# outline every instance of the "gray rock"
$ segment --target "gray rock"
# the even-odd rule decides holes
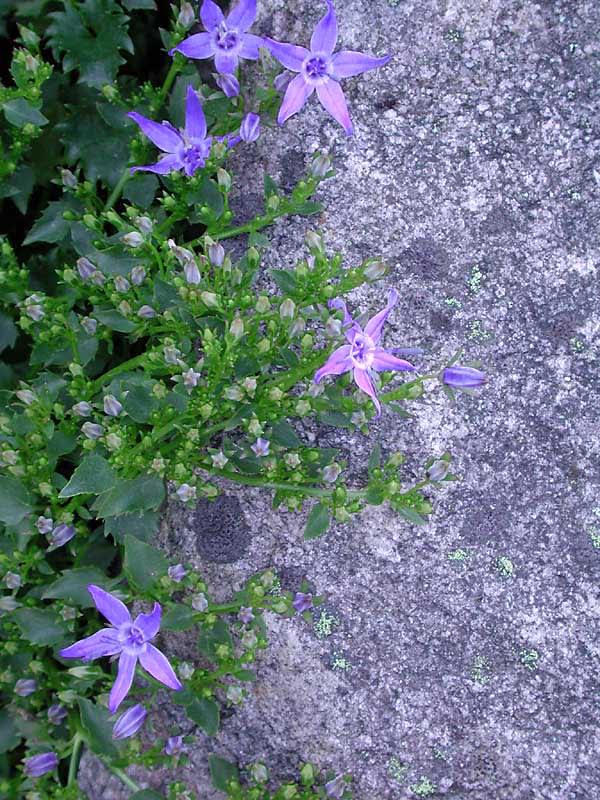
[[[243,763],[263,759],[277,779],[288,778],[303,760],[354,774],[357,800],[386,800],[430,796],[469,800],[587,800],[600,794],[598,707],[598,579],[600,572],[599,380],[600,306],[598,295],[600,169],[598,91],[600,8],[591,0],[468,2],[464,0],[337,0],[342,47],[396,56],[387,68],[343,83],[357,131],[350,141],[314,100],[282,130],[270,129],[239,160],[245,194],[238,204],[241,219],[251,215],[262,186],[259,165],[287,185],[301,175],[309,152],[325,147],[334,150],[337,176],[320,191],[327,247],[343,252],[349,266],[372,254],[381,254],[392,268],[385,282],[398,288],[402,298],[387,327],[386,344],[427,347],[423,368],[443,365],[460,346],[487,366],[490,384],[475,396],[450,405],[433,383],[409,421],[386,413],[365,438],[330,429],[316,430],[317,440],[346,449],[358,474],[375,442],[406,453],[408,477],[422,475],[424,458],[452,451],[461,481],[440,492],[429,524],[415,529],[384,507],[371,508],[347,526],[335,526],[324,539],[302,542],[304,516],[272,511],[268,493],[232,487],[225,502],[241,504],[238,519],[199,534],[192,513],[173,503],[161,535],[164,550],[193,563],[222,598],[257,570],[273,565],[291,590],[305,577],[326,597],[331,633],[326,622],[270,621],[271,640],[245,704],[225,720],[216,741],[199,738],[189,765],[178,778],[189,779],[205,800],[220,796],[206,789],[206,757],[212,750]],[[285,40],[306,42],[322,8],[306,1],[261,0],[261,31]],[[281,222],[271,232],[270,265],[290,264],[303,253],[302,240],[310,221]],[[355,292],[354,307],[371,312],[380,304],[384,288],[378,285]],[[159,770],[149,781],[160,787],[168,777]]]

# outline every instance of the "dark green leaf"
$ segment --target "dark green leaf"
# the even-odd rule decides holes
[[[20,128],[27,124],[32,124],[40,127],[48,124],[48,119],[36,108],[24,98],[16,98],[16,99],[5,102],[2,107],[7,120],[12,124]]]
[[[96,705],[86,698],[80,698],[78,701],[82,726],[87,736],[88,743],[91,750],[98,755],[113,758],[118,755],[118,751],[112,740],[112,728],[114,723],[111,720],[108,710],[100,706]]]
[[[128,534],[125,538],[125,553],[124,570],[129,581],[135,584],[143,591],[150,589],[161,577],[167,573],[168,563],[165,557],[155,548]]]
[[[209,766],[212,780],[214,787],[227,793],[229,781],[239,781],[239,773],[236,765],[212,753],[209,757]]]
[[[152,203],[159,185],[157,178],[153,175],[149,174],[136,173],[128,182],[125,186],[123,193],[124,198],[142,209],[147,209]]]
[[[186,712],[188,717],[199,726],[208,736],[212,736],[216,735],[219,729],[219,723],[220,717],[218,704],[207,698],[202,697],[194,700],[191,704],[186,706]]]
[[[94,308],[93,315],[98,321],[112,330],[123,333],[130,333],[136,329],[136,323],[133,322],[124,317],[121,313],[115,310],[102,310]]]
[[[165,489],[163,480],[155,475],[145,475],[134,479],[121,481],[119,484],[100,495],[93,503],[92,508],[100,518],[112,517],[152,509],[157,510],[162,504],[165,498]]]
[[[152,394],[151,394],[148,387],[137,385],[130,389],[122,398],[123,408],[134,421],[140,423],[146,423],[152,414],[158,407],[158,399]]]
[[[114,580],[108,579],[99,569],[92,567],[73,569],[63,572],[60,578],[50,584],[42,594],[42,599],[61,599],[72,605],[83,607],[92,607],[94,604],[87,588],[90,584],[99,585],[108,590],[114,585]]]
[[[215,649],[218,644],[226,644],[228,647],[233,648],[233,644],[228,625],[224,620],[219,619],[213,626],[203,626],[198,639],[198,647],[201,653],[212,659],[215,659]]]
[[[129,800],[165,800],[165,796],[151,789],[142,789],[129,796]]]
[[[372,505],[379,505],[383,503],[385,499],[385,493],[382,487],[378,486],[368,486],[366,493],[365,498],[367,502]]]
[[[341,428],[352,428],[352,423],[349,417],[339,412],[324,412],[319,414],[319,418],[322,423],[328,425]]]
[[[8,752],[18,745],[21,738],[19,734],[12,718],[5,709],[0,709],[0,753]]]
[[[288,270],[272,269],[270,273],[274,281],[284,294],[292,294],[296,291],[297,285],[297,281],[294,272]]]
[[[50,203],[29,232],[23,243],[25,245],[41,242],[56,243],[61,241],[66,237],[69,232],[69,222],[63,218],[63,214],[69,207],[64,201],[56,201]]]
[[[307,216],[316,214],[320,212],[323,207],[321,203],[307,200],[299,204],[294,207],[294,213]]]
[[[12,348],[17,340],[18,330],[12,319],[12,318],[1,312],[0,313],[0,353],[7,348]]]
[[[250,670],[242,669],[235,672],[235,677],[240,681],[249,682],[253,682],[257,680],[257,676],[255,672]]]
[[[375,469],[380,467],[381,463],[381,457],[382,453],[380,444],[376,444],[373,448],[369,458],[368,465],[368,471],[371,472]]]
[[[194,611],[188,606],[177,604],[166,612],[162,619],[161,629],[174,630],[185,630],[190,628],[194,623]]]
[[[65,625],[51,609],[29,608],[20,608],[13,612],[11,619],[19,626],[23,638],[33,644],[44,646],[56,644],[64,640],[67,632]]]
[[[9,178],[7,178],[4,184],[0,186],[0,197],[10,197],[13,202],[22,214],[26,213],[29,201],[35,182],[35,175],[31,167],[25,164],[21,164]]]
[[[57,57],[62,54],[64,72],[79,70],[79,81],[96,88],[112,83],[120,66],[125,62],[119,51],[133,52],[133,44],[127,32],[128,18],[118,4],[113,0],[84,0],[75,4],[66,4],[64,11],[58,11],[48,14],[53,21],[48,29],[49,43]]]
[[[155,10],[156,8],[155,0],[123,0],[123,4],[126,9],[130,11],[135,10]]]
[[[145,511],[138,514],[123,514],[119,516],[105,518],[104,531],[105,535],[110,534],[117,542],[122,543],[126,535],[130,535],[142,541],[149,542],[153,537],[158,527],[160,519],[160,513],[153,511]]]
[[[265,199],[274,194],[278,194],[279,189],[276,183],[269,175],[265,174],[264,179],[264,193]]]
[[[86,456],[76,469],[67,484],[60,493],[59,497],[64,498],[71,497],[81,494],[100,494],[116,486],[118,482],[118,477],[106,460],[97,454],[91,454]]]
[[[15,479],[11,477],[0,477],[0,521],[10,525],[17,525],[25,516],[33,511],[32,500],[27,490]]]
[[[329,526],[330,520],[330,515],[328,507],[322,503],[319,503],[312,508],[308,518],[304,534],[304,539],[311,539],[318,538],[326,532]]]
[[[411,523],[419,525],[427,524],[427,520],[415,511],[409,508],[399,508],[398,513],[404,518]]]
[[[282,420],[271,427],[271,438],[277,443],[285,447],[293,448],[297,448],[301,447],[302,443],[293,427],[286,420]]]
[[[72,452],[77,445],[77,437],[73,434],[68,433],[60,430],[57,430],[48,444],[48,456],[52,459],[56,460],[61,456]]]

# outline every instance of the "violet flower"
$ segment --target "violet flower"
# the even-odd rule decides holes
[[[56,753],[50,752],[41,753],[24,760],[24,771],[27,776],[32,778],[36,778],[54,770],[58,766],[59,760]]]
[[[183,742],[183,735],[176,735],[168,738],[164,750],[165,754],[170,756],[179,754],[185,750],[185,746]]]
[[[257,457],[265,457],[269,455],[270,442],[263,438],[259,437],[253,445],[251,445],[251,449]]]
[[[215,68],[220,74],[231,75],[236,71],[240,58],[255,60],[259,58],[259,49],[263,44],[263,38],[247,32],[256,18],[256,0],[240,0],[226,17],[216,3],[211,0],[204,0],[200,9],[200,18],[206,30],[186,38],[168,53],[172,56],[176,51],[192,59],[206,59],[214,57]]]
[[[187,87],[185,125],[183,130],[178,130],[168,122],[157,123],[136,112],[129,112],[128,116],[135,121],[145,135],[162,151],[163,155],[157,163],[149,165],[131,168],[131,172],[148,171],[163,175],[183,169],[188,178],[203,167],[210,154],[212,138],[207,136],[207,129],[205,117],[199,97],[191,85]]]
[[[49,550],[57,549],[63,546],[71,540],[75,536],[76,532],[74,527],[65,523],[59,523],[52,531],[48,538],[50,545]]]
[[[372,378],[373,371],[412,371],[416,368],[407,361],[398,358],[388,351],[379,346],[384,323],[398,301],[398,292],[392,288],[388,294],[388,302],[385,308],[370,319],[363,329],[348,313],[345,303],[339,299],[329,301],[329,307],[343,310],[343,325],[348,343],[336,349],[325,363],[314,375],[314,382],[318,384],[325,375],[339,375],[352,370],[354,380],[360,389],[370,396],[377,410],[377,418],[381,413],[381,407]]]
[[[457,365],[445,368],[442,374],[442,382],[449,386],[458,389],[470,389],[480,387],[486,380],[486,375],[481,371],[471,367]]]
[[[123,739],[128,738],[134,735],[140,730],[144,723],[147,716],[147,710],[140,704],[136,704],[121,715],[117,720],[113,727],[112,734],[112,739]]]
[[[47,713],[48,719],[51,724],[55,725],[59,725],[67,718],[68,714],[67,709],[63,706],[59,704],[53,704],[48,708]]]
[[[158,681],[170,688],[177,691],[183,688],[166,657],[151,643],[160,629],[161,609],[160,603],[155,603],[151,614],[139,614],[133,621],[127,608],[121,600],[97,586],[92,584],[87,587],[99,612],[111,623],[111,627],[107,627],[58,652],[62,658],[75,658],[88,661],[107,656],[119,655],[119,661],[117,677],[110,693],[108,707],[111,713],[115,712],[131,688],[137,662]]]
[[[308,593],[296,592],[292,605],[298,614],[300,614],[308,610],[313,607],[312,594]]]
[[[316,26],[310,41],[310,49],[292,44],[278,42],[269,38],[265,38],[265,45],[276,59],[286,68],[299,74],[289,83],[278,115],[278,121],[281,125],[301,108],[315,90],[322,105],[344,128],[347,135],[352,135],[353,129],[344,94],[339,83],[340,79],[357,75],[369,70],[378,68],[388,63],[390,55],[379,58],[352,51],[340,51],[334,54],[337,37],[337,20],[331,0],[326,0],[328,9],[325,15]]]
[[[14,692],[21,697],[25,697],[30,695],[34,693],[37,689],[37,682],[33,679],[19,679],[15,684],[14,688]]]

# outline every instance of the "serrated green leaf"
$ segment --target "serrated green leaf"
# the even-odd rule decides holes
[[[18,98],[3,103],[2,108],[8,122],[20,128],[27,124],[32,124],[39,127],[46,125],[49,120],[35,107],[23,98]]]
[[[312,508],[308,518],[304,533],[304,539],[307,540],[317,538],[324,534],[328,529],[330,522],[330,513],[328,508],[324,503],[319,503]]]
[[[159,186],[159,182],[155,176],[151,174],[136,173],[126,184],[123,193],[123,197],[135,205],[142,209],[147,209],[152,203]]]
[[[94,605],[93,601],[87,587],[91,584],[99,585],[109,591],[115,581],[107,578],[105,574],[95,567],[86,567],[64,571],[60,577],[46,588],[42,595],[42,599],[61,599],[72,605],[86,608]]]
[[[124,570],[128,580],[144,591],[150,589],[163,576],[168,572],[168,562],[159,550],[128,534],[125,538],[125,553]]]
[[[11,618],[18,626],[23,637],[32,644],[43,646],[53,645],[63,641],[67,633],[66,625],[60,620],[52,610],[36,608],[20,608],[13,612]]]
[[[76,469],[68,482],[60,493],[59,498],[67,498],[82,494],[100,494],[116,486],[118,482],[118,477],[106,460],[97,454],[91,454],[86,456]]]
[[[239,781],[239,773],[237,765],[212,753],[209,757],[209,765],[212,782],[214,787],[227,793],[229,781]]]
[[[0,353],[7,348],[12,348],[17,340],[18,330],[12,319],[12,318],[1,312],[0,313]]]
[[[10,525],[16,525],[22,521],[26,515],[33,512],[32,499],[28,492],[19,481],[11,477],[3,477],[0,477],[0,521]]]
[[[106,518],[104,526],[105,535],[110,534],[117,542],[122,543],[126,535],[130,535],[142,541],[149,542],[152,538],[157,530],[160,519],[160,513],[153,511],[145,511],[138,514],[123,514],[119,516],[111,517]]]
[[[214,701],[207,698],[202,697],[196,699],[186,706],[186,712],[188,717],[194,722],[209,736],[215,736],[219,729],[220,714],[218,705]]]
[[[194,623],[194,611],[188,606],[177,604],[168,610],[163,616],[161,624],[161,629],[181,631],[189,629]]]
[[[48,28],[48,40],[57,58],[62,54],[63,69],[67,73],[78,69],[80,82],[96,88],[112,83],[120,66],[125,62],[120,51],[133,52],[133,44],[127,32],[129,19],[115,0],[84,0],[75,4],[67,4],[63,11],[58,11],[48,14],[53,21]]]
[[[49,204],[29,232],[23,243],[24,245],[28,245],[39,242],[55,243],[63,241],[69,233],[69,222],[63,218],[64,212],[72,207],[63,201],[54,201]]]
[[[111,517],[143,511],[151,509],[158,510],[165,498],[165,489],[163,480],[155,475],[145,475],[134,479],[122,481],[117,485],[102,494],[93,502],[92,509],[99,518]]]
[[[114,758],[118,755],[118,751],[112,740],[112,731],[113,723],[110,718],[108,710],[100,706],[96,705],[86,698],[80,698],[78,701],[82,726],[86,735],[87,743],[92,751],[98,755]]]

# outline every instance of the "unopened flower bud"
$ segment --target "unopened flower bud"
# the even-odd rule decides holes
[[[51,724],[55,725],[59,725],[68,717],[68,713],[65,707],[59,704],[53,704],[48,708],[47,713],[48,719]]]
[[[281,304],[279,308],[279,313],[282,320],[289,319],[293,319],[295,314],[296,308],[294,301],[287,297]]]
[[[230,323],[229,333],[235,340],[239,339],[243,336],[244,332],[244,323],[242,319],[237,317]]]
[[[106,445],[109,450],[114,451],[118,450],[122,446],[122,441],[121,437],[114,433],[111,433],[106,436],[105,441]]]
[[[128,301],[124,300],[119,303],[117,308],[122,315],[127,317],[132,314],[132,309],[131,305]]]
[[[79,416],[85,417],[90,415],[92,411],[92,406],[88,402],[82,401],[72,406],[71,411]]]
[[[178,24],[187,29],[193,25],[195,21],[195,15],[194,10],[191,3],[187,2],[182,2],[179,13],[177,19]]]
[[[201,281],[201,275],[196,261],[197,260],[193,259],[186,262],[183,267],[185,279],[188,284],[193,285],[198,285]]]
[[[139,230],[142,234],[146,235],[152,232],[153,228],[153,221],[149,217],[145,216],[139,216],[134,219],[134,221]]]
[[[219,87],[228,98],[236,97],[240,92],[240,86],[238,81],[234,75],[217,73],[215,76],[215,81]]]
[[[239,401],[243,398],[243,394],[241,390],[238,386],[233,386],[225,388],[224,395],[227,399],[235,401]]]
[[[164,749],[165,754],[170,756],[178,754],[186,749],[183,740],[183,736],[177,735],[168,738]]]
[[[323,240],[320,235],[313,231],[308,231],[305,236],[305,242],[309,249],[314,252],[323,252]]]
[[[334,463],[327,466],[323,469],[323,479],[330,483],[334,483],[337,479],[341,473],[341,469],[338,465]]]
[[[76,263],[77,269],[81,278],[84,280],[90,279],[92,275],[96,270],[95,265],[85,257],[80,257]]]
[[[253,780],[257,783],[266,783],[268,779],[268,773],[267,769],[264,764],[257,762],[250,767],[250,774]]]
[[[82,431],[86,438],[93,440],[100,438],[104,433],[102,425],[91,423],[92,422],[87,422],[82,425]]]
[[[216,308],[219,304],[218,296],[214,293],[206,291],[202,291],[200,295],[201,300],[206,306],[210,308]]]
[[[229,686],[226,692],[226,697],[229,702],[233,704],[240,704],[243,699],[243,693],[242,689],[238,686]]]
[[[292,336],[297,336],[305,332],[306,327],[306,323],[303,317],[298,317],[294,322],[290,331]]]
[[[80,324],[87,334],[91,336],[95,334],[97,329],[97,320],[93,318],[89,317],[85,317],[80,320]]]
[[[311,405],[307,400],[301,399],[295,405],[295,409],[296,413],[300,416],[304,416],[308,414],[311,410]]]
[[[204,593],[199,593],[193,596],[191,604],[193,609],[199,612],[204,612],[208,607],[208,601]]]
[[[187,662],[182,662],[178,667],[178,672],[182,679],[189,680],[193,675],[196,669]]]
[[[431,465],[427,471],[427,477],[433,482],[438,482],[444,479],[449,470],[449,462],[445,460],[438,460]]]
[[[103,286],[106,280],[105,276],[99,270],[95,270],[90,277],[90,281],[95,285],[99,286]]]
[[[35,524],[37,529],[40,534],[47,534],[53,529],[54,525],[52,518],[48,518],[43,516],[39,516]]]
[[[77,185],[77,179],[73,173],[68,169],[61,169],[61,179],[62,183],[65,188],[75,188]]]
[[[31,778],[36,778],[56,769],[58,765],[59,761],[57,754],[51,751],[38,754],[24,760],[23,764],[25,774]]]
[[[112,739],[123,739],[128,738],[136,734],[141,728],[147,716],[147,711],[141,704],[137,704],[129,709],[119,717],[113,727],[112,734]]]
[[[4,575],[4,581],[7,587],[12,590],[17,589],[21,586],[22,581],[21,576],[17,574],[9,571]]]
[[[375,281],[383,277],[387,272],[387,265],[383,262],[378,261],[370,263],[365,269],[364,274],[365,278],[370,281]]]
[[[283,398],[284,394],[282,390],[277,387],[273,387],[269,392],[269,398],[275,402],[279,402]]]
[[[218,267],[222,266],[225,256],[225,251],[223,247],[220,243],[213,242],[208,248],[208,256],[210,261],[213,265]]]
[[[41,305],[37,304],[25,306],[25,312],[34,322],[38,322],[46,315]]]
[[[138,316],[143,319],[150,319],[156,317],[156,312],[151,306],[147,305],[143,305],[138,311]]]
[[[260,295],[255,305],[255,308],[258,313],[263,314],[268,312],[270,308],[270,301],[266,296]]]
[[[184,502],[188,502],[196,499],[196,488],[185,483],[177,489],[176,493],[179,499]]]
[[[313,161],[311,165],[311,173],[314,177],[323,178],[331,170],[331,160],[329,156],[324,154],[319,154]]]
[[[442,374],[442,381],[447,385],[459,389],[467,389],[476,388],[482,385],[486,380],[486,375],[481,370],[466,366],[455,365],[450,367],[445,368]]]
[[[336,800],[341,800],[344,794],[347,784],[343,775],[339,775],[331,781],[325,784],[325,788],[327,796]]]
[[[181,563],[170,567],[169,566],[167,573],[169,578],[173,581],[177,583],[181,582],[187,574],[187,572]]]
[[[240,127],[240,135],[243,141],[248,143],[256,141],[260,135],[260,118],[258,114],[250,113],[244,117]]]
[[[31,390],[27,389],[23,389],[16,391],[16,397],[22,402],[27,405],[31,405],[36,399],[35,394]]]
[[[74,537],[76,532],[74,527],[63,523],[62,523],[55,527],[48,539],[50,544],[50,550],[53,550],[62,547]]]
[[[217,179],[218,185],[225,189],[228,192],[231,188],[232,182],[230,174],[222,168],[217,169]]]
[[[24,697],[28,696],[32,694],[36,691],[38,686],[36,681],[32,679],[18,679],[14,687],[14,692],[19,696]]]
[[[134,286],[139,286],[143,283],[146,276],[146,272],[144,266],[137,266],[132,269],[130,275],[131,281]]]
[[[103,409],[105,414],[109,416],[118,417],[122,410],[122,405],[114,396],[109,394],[104,397],[103,404]]]
[[[116,291],[120,293],[124,293],[130,290],[130,282],[124,277],[119,275],[114,278],[114,283]]]
[[[143,237],[138,231],[132,231],[120,237],[122,241],[127,247],[136,248],[142,245],[144,241]]]

